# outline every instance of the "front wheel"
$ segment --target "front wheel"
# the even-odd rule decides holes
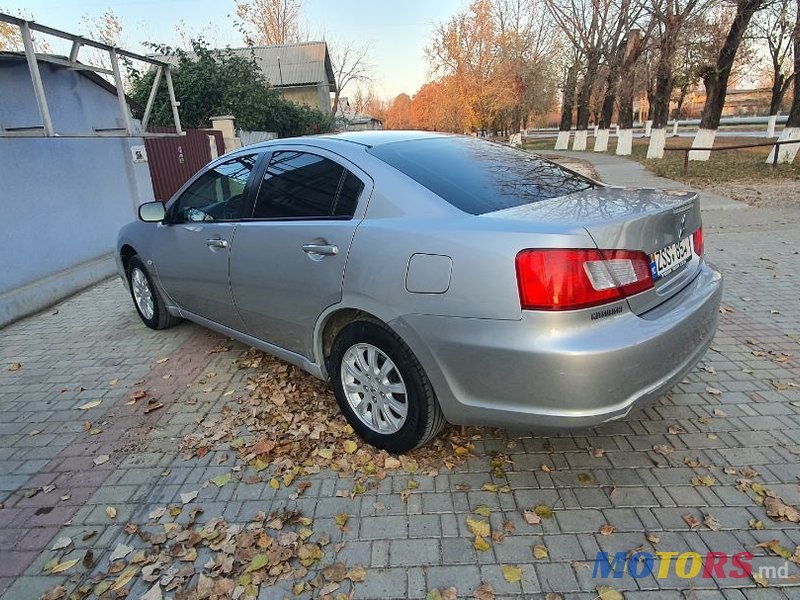
[[[395,453],[401,453],[425,444],[443,429],[445,421],[432,387],[422,367],[408,346],[393,332],[377,323],[366,321],[357,321],[344,327],[334,341],[330,358],[332,383],[337,401],[347,420],[358,434],[371,445]]]
[[[149,327],[156,330],[171,327],[179,323],[181,319],[170,314],[167,310],[164,300],[153,282],[142,261],[136,255],[130,259],[128,267],[128,280],[132,298],[138,314],[143,322]]]

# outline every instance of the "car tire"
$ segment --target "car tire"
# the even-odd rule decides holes
[[[172,315],[167,311],[165,302],[144,264],[138,256],[133,256],[129,261],[127,272],[129,287],[135,308],[141,319],[149,328],[157,330],[164,329],[177,325],[183,319]]]
[[[402,453],[426,444],[442,430],[446,422],[430,382],[421,365],[408,346],[391,330],[379,323],[370,321],[357,321],[344,326],[335,339],[330,353],[329,370],[335,395],[341,410],[359,436],[373,446],[395,453]],[[375,364],[365,370],[371,356],[375,358]],[[403,419],[397,408],[406,407]],[[364,378],[370,374],[369,381]]]

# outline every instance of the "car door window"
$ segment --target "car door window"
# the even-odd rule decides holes
[[[247,202],[246,186],[257,159],[257,154],[240,155],[222,163],[207,171],[197,178],[179,198],[172,214],[178,222],[189,221],[227,221],[241,219],[244,215]]]
[[[280,151],[274,153],[267,168],[256,199],[253,215],[254,219],[265,219],[351,217],[354,213],[358,198],[364,185],[358,178],[336,162],[311,153],[295,151]]]

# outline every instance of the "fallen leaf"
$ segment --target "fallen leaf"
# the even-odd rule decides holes
[[[184,505],[191,502],[198,497],[198,491],[191,491],[193,492],[181,493],[180,496],[181,501]]]
[[[553,511],[548,505],[541,504],[534,507],[535,514],[542,518],[547,519],[553,519]]]
[[[474,513],[486,518],[489,518],[491,511],[489,507],[484,505],[480,505],[473,511]]]
[[[117,509],[111,506],[108,506],[105,511],[108,517],[114,520],[117,516]]]
[[[488,522],[478,519],[474,519],[467,517],[467,526],[471,533],[476,536],[485,537],[490,537],[490,526]]]
[[[7,368],[7,371],[12,371],[10,372],[18,371],[22,368],[22,364],[18,362],[13,362],[15,363],[10,363]]]
[[[473,597],[477,600],[495,600],[496,595],[492,586],[486,583],[482,583],[473,593]]]
[[[110,460],[110,456],[105,454],[104,455],[100,455],[94,458],[93,461],[94,465],[97,466],[101,465],[109,461]]]
[[[752,578],[758,587],[768,587],[769,583],[768,579],[764,576],[758,573],[752,573]]]
[[[711,386],[707,386],[706,389],[707,392],[712,395],[721,395],[722,391],[718,389]]]
[[[351,440],[347,440],[343,442],[343,447],[346,453],[349,454],[353,454],[357,449],[357,443]]]
[[[72,539],[69,537],[61,537],[56,540],[50,550],[60,550],[69,547],[72,543]]]
[[[336,562],[324,568],[322,574],[325,580],[329,582],[339,583],[346,577],[346,566],[344,562]]]
[[[509,583],[513,583],[521,581],[522,575],[522,571],[521,567],[515,565],[511,565],[503,564],[501,566],[501,570],[505,579]]]
[[[227,472],[211,479],[211,483],[212,482],[219,488],[224,486],[231,481],[231,473]]]
[[[40,434],[42,432],[39,430],[34,429],[29,432],[29,436],[35,436]]]
[[[476,535],[473,542],[473,546],[477,551],[481,552],[485,552],[491,549],[491,545],[483,536]]]
[[[542,545],[534,545],[532,549],[532,554],[535,559],[540,560],[546,559],[549,557],[549,553],[546,547]]]
[[[77,564],[81,559],[74,559],[58,563],[49,570],[49,572],[55,574],[64,572],[68,570]]]
[[[655,545],[659,543],[661,539],[657,536],[651,533],[647,533],[646,532],[645,537],[651,544]]]
[[[109,562],[114,562],[118,560],[122,559],[126,557],[133,551],[133,547],[121,543],[118,544],[109,557]]]
[[[755,530],[763,530],[764,526],[763,522],[757,519],[753,518],[749,519],[748,524],[749,528]]]
[[[721,529],[721,525],[719,521],[715,518],[709,514],[705,514],[703,522],[708,528],[714,531],[718,531]]]
[[[694,516],[690,514],[686,514],[681,517],[693,531],[701,526],[701,522]]]
[[[366,571],[364,565],[358,564],[354,566],[346,573],[345,578],[355,583],[363,582],[366,578]]]
[[[692,485],[697,486],[701,486],[710,487],[715,485],[716,481],[714,477],[710,475],[706,474],[691,479]]]
[[[102,400],[92,400],[78,407],[79,409],[84,410],[88,410],[94,408],[98,406],[102,403]]]
[[[247,567],[245,568],[244,573],[249,573],[260,570],[269,564],[269,560],[266,554],[256,554],[251,560]]]
[[[609,586],[599,586],[596,588],[597,596],[597,600],[624,600],[623,596],[620,592]]]
[[[526,510],[523,513],[524,520],[531,525],[537,525],[541,524],[541,517],[537,514],[535,512]]]
[[[616,531],[616,527],[610,524],[603,524],[605,525],[601,526],[599,531],[602,535],[607,536],[611,535],[612,534]]]
[[[156,364],[162,364],[168,361],[169,359],[169,357],[163,357],[156,360]]]
[[[336,515],[335,520],[336,525],[341,528],[345,527],[350,517],[350,515],[346,513],[341,513]]]
[[[40,598],[40,600],[62,600],[66,596],[67,592],[66,588],[60,585],[57,585],[49,590],[43,595]]]
[[[138,567],[130,566],[125,569],[109,589],[109,591],[117,591],[123,588],[131,581],[138,571]]]

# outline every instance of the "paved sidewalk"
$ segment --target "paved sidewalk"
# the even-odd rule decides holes
[[[59,585],[76,597],[178,598],[176,587],[199,588],[196,598],[232,593],[268,598],[352,594],[357,598],[419,598],[452,586],[462,598],[490,585],[496,598],[542,598],[551,591],[570,599],[595,600],[607,585],[631,600],[723,600],[800,598],[798,555],[800,524],[774,516],[774,496],[789,510],[800,505],[800,260],[797,244],[800,212],[750,209],[727,210],[704,205],[707,257],[724,271],[726,288],[719,332],[711,350],[693,373],[649,408],[603,427],[551,436],[475,429],[470,456],[430,469],[431,452],[404,457],[401,466],[378,465],[377,474],[352,477],[345,467],[363,458],[362,473],[375,473],[371,452],[345,437],[298,465],[296,475],[272,478],[281,460],[257,464],[241,450],[259,433],[241,422],[228,431],[231,414],[251,409],[259,380],[279,379],[287,397],[308,399],[308,407],[334,402],[326,387],[276,361],[259,364],[240,360],[248,348],[188,323],[157,333],[142,326],[120,282],[107,281],[46,311],[0,330],[0,594],[4,600],[33,600]],[[592,578],[597,552],[753,553],[753,568],[788,566],[788,579],[720,576],[681,578],[672,562],[666,576]],[[638,173],[614,181],[613,166],[601,158],[597,170],[612,183],[641,183]],[[449,443],[460,431],[446,432],[441,454],[450,460],[462,453]],[[187,451],[187,435],[214,441]],[[263,396],[263,403],[284,403],[280,394]],[[317,473],[314,466],[329,449],[331,457]],[[259,568],[259,555],[272,562]]]

